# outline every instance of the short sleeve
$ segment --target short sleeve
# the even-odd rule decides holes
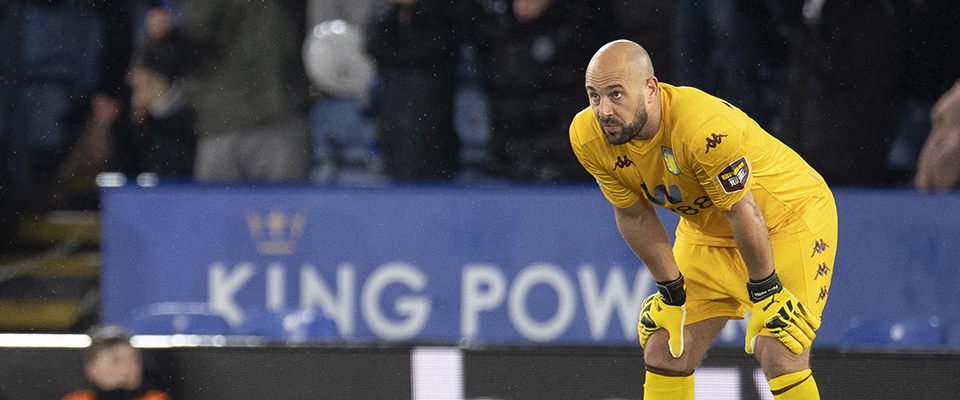
[[[581,143],[576,131],[576,120],[570,127],[570,133],[571,143],[573,150],[581,164],[595,179],[604,195],[610,203],[619,208],[626,208],[631,206],[637,202],[640,198],[638,194],[625,186],[605,170],[598,165]]]
[[[722,117],[717,117],[706,124],[691,138],[692,142],[688,147],[693,154],[695,162],[694,168],[699,182],[713,202],[723,211],[727,211],[744,196],[751,184],[750,175],[750,161],[744,152],[744,127],[739,124],[733,123]]]

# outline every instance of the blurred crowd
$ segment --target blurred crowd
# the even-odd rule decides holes
[[[625,37],[647,47],[661,82],[698,87],[735,104],[803,156],[834,186],[906,186],[918,175],[918,189],[952,189],[960,173],[944,176],[942,171],[957,167],[957,124],[941,128],[940,145],[924,152],[931,171],[916,173],[922,147],[932,129],[930,112],[960,76],[960,3],[950,0],[125,0],[0,0],[0,182],[4,215],[52,209],[97,207],[95,176],[104,172],[199,181],[335,182],[349,178],[387,180],[464,180],[478,177],[518,181],[563,182],[589,179],[571,152],[566,131],[574,114],[588,105],[583,86],[583,70],[594,51],[608,41]],[[938,106],[942,121],[957,121],[957,103]]]

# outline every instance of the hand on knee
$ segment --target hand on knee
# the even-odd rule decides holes
[[[700,363],[717,334],[723,327],[728,319],[718,317],[694,323],[684,327],[685,342],[684,351],[678,358],[674,358],[669,349],[668,341],[669,333],[664,329],[657,330],[651,334],[644,349],[644,360],[647,365],[665,371],[671,371],[681,373],[692,372]]]
[[[810,348],[806,349],[799,354],[795,354],[776,338],[765,336],[758,336],[755,355],[768,379],[787,374],[809,369],[809,360]]]
[[[653,368],[654,372],[662,375],[675,376],[673,373],[679,373],[692,372],[700,360],[687,353],[681,354],[679,358],[674,358],[669,349],[668,344],[668,332],[665,330],[658,330],[651,335],[646,346],[644,348],[644,359],[649,371]],[[670,372],[661,373],[655,371],[670,371]]]

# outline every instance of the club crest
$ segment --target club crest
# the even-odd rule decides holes
[[[673,153],[672,149],[668,147],[662,147],[662,149],[665,165],[668,171],[675,175],[680,175],[680,170]]]

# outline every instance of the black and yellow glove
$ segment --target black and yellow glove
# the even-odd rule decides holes
[[[783,288],[775,271],[768,277],[759,281],[751,281],[747,283],[750,299],[754,303],[748,328],[746,334],[745,351],[750,354],[754,353],[756,342],[756,338],[761,329],[765,329],[784,344],[793,354],[798,354],[810,346],[821,323],[819,318],[815,315],[788,290]]]
[[[684,280],[682,275],[677,279],[666,283],[657,282],[658,292],[646,298],[643,303],[638,326],[640,345],[644,347],[651,334],[660,329],[666,329],[669,334],[669,348],[671,355],[675,358],[680,358],[684,348],[683,331],[686,313],[685,306],[685,299]]]

